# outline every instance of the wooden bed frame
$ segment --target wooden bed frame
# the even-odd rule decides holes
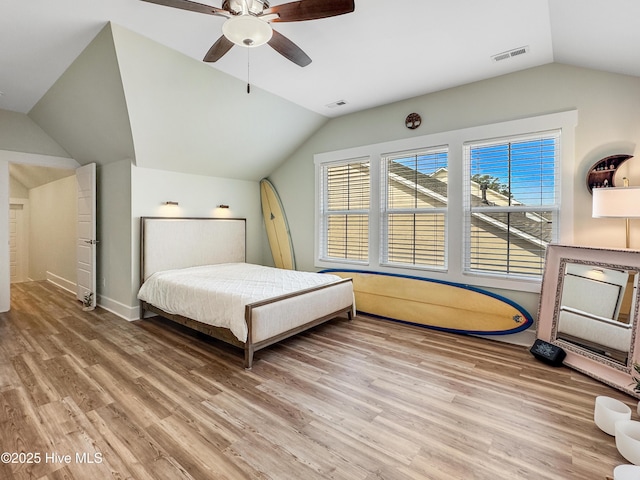
[[[346,313],[348,318],[352,318],[354,310],[353,293],[348,304],[342,304],[336,309],[329,300],[337,294],[344,299],[346,287],[352,291],[352,279],[345,279],[340,281],[298,291],[246,305],[244,314],[248,330],[247,342],[241,342],[229,329],[210,325],[183,316],[168,313],[142,300],[140,318],[144,320],[146,312],[153,312],[163,317],[240,348],[244,349],[244,368],[252,368],[254,352]],[[157,271],[233,262],[245,262],[246,219],[238,219],[154,217],[140,217],[140,284]],[[319,316],[303,313],[290,328],[270,334],[265,338],[264,332],[267,319],[278,308],[288,309],[302,306],[311,300],[326,306]]]

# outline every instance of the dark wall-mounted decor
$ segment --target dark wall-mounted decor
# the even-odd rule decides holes
[[[417,112],[416,114],[415,112],[408,115],[405,120],[405,126],[410,129],[415,129],[419,127],[421,123],[421,117]]]
[[[591,193],[594,188],[602,188],[615,187],[615,175],[616,171],[624,162],[633,157],[632,155],[622,154],[616,154],[604,158],[595,163],[588,171],[586,181],[589,192]]]

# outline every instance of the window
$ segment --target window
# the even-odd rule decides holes
[[[574,208],[574,141],[578,112],[574,110],[488,124],[317,153],[314,157],[316,180],[314,266],[323,269],[354,268],[403,275],[428,277],[435,280],[485,287],[539,293],[547,244],[551,242],[572,243]]]
[[[381,228],[382,264],[446,268],[446,230],[448,179],[447,162],[448,158],[447,149],[442,147],[428,150],[398,154],[393,154],[383,157],[382,167],[384,174],[382,201],[382,224]]]
[[[367,262],[369,257],[369,215],[370,193],[370,164],[368,159],[358,159],[339,164],[326,164],[321,167],[321,236],[321,259],[339,259],[358,262]]]
[[[557,238],[556,228],[559,211],[556,176],[559,154],[559,130],[528,136],[521,136],[491,141],[467,143],[464,148],[468,177],[466,181],[465,204],[465,261],[464,268],[466,272],[499,274],[520,277],[540,277],[543,271],[546,245]]]

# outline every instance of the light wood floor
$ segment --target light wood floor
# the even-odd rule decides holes
[[[13,452],[16,463],[0,463],[0,479],[296,479],[400,479],[602,479],[625,460],[617,453],[613,439],[599,430],[592,421],[595,395],[613,396],[635,408],[635,400],[572,370],[551,368],[535,360],[527,349],[483,339],[448,334],[373,319],[337,320],[258,353],[253,371],[242,370],[242,352],[156,319],[128,323],[105,311],[83,312],[71,296],[44,282],[12,285],[12,311],[0,317],[0,452]]]

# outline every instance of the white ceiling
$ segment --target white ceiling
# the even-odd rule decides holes
[[[640,0],[355,0],[355,13],[332,18],[305,22],[274,24],[274,28],[300,46],[314,61],[306,68],[296,66],[265,45],[249,51],[236,46],[213,67],[246,81],[249,66],[250,83],[328,117],[332,117],[552,62],[557,62],[640,76]],[[27,113],[109,20],[199,60],[220,35],[223,18],[185,11],[134,0],[0,0],[0,108]],[[500,62],[493,62],[490,56],[523,46],[529,46],[528,54]],[[347,101],[346,106],[330,109],[325,106],[339,100]],[[204,0],[200,2],[220,6],[221,0]],[[272,0],[272,6],[286,1]]]

